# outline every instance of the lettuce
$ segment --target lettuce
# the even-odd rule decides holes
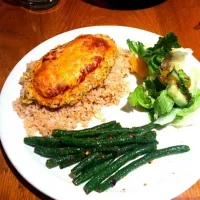
[[[134,91],[129,94],[128,100],[129,104],[135,107],[140,107],[145,109],[149,113],[149,117],[157,124],[164,125],[169,123],[174,124],[178,121],[179,123],[183,118],[185,119],[192,113],[200,107],[200,89],[198,89],[197,85],[200,75],[200,73],[195,71],[195,67],[191,65],[191,60],[187,59],[192,55],[192,51],[189,49],[180,48],[177,38],[171,31],[163,37],[160,37],[157,43],[152,47],[147,48],[140,42],[132,41],[128,38],[127,43],[131,52],[132,52],[142,59],[147,63],[149,71],[149,75],[144,82],[136,87]],[[177,105],[177,101],[185,102],[184,106]],[[169,88],[171,88],[176,88],[173,90]]]
[[[164,125],[171,123],[172,123],[176,126],[178,124],[182,126],[186,125],[187,123],[187,121],[184,121],[184,123],[179,123],[181,119],[182,121],[184,117],[188,116],[197,110],[200,106],[200,89],[197,89],[197,91],[193,98],[194,100],[193,104],[189,107],[181,109],[179,108],[173,108],[170,113],[164,115],[160,117],[154,122],[155,124]]]
[[[147,63],[149,70],[151,76],[157,75],[161,73],[160,67],[163,60],[165,58],[169,56],[170,56],[170,52],[172,48],[178,48],[180,47],[177,37],[171,32],[169,32],[169,33],[164,36],[166,37],[159,37],[159,38],[158,42],[153,46],[155,47],[150,47],[146,49],[142,43],[140,42],[131,41],[129,38],[127,41],[127,43],[130,50],[131,51],[137,55],[138,55],[138,57],[142,59]]]
[[[166,125],[173,122],[176,118],[177,114],[181,109],[179,108],[173,108],[171,111],[171,112],[159,117],[156,121],[153,122],[156,124],[162,125],[160,126]]]
[[[135,91],[129,94],[128,100],[129,104],[135,107],[141,106],[142,107],[148,109],[153,108],[154,103],[155,99],[148,95],[148,93],[145,89],[144,85],[139,85],[135,90]]]
[[[195,95],[193,97],[193,102],[191,106],[189,107],[184,108],[179,111],[176,116],[177,119],[180,119],[184,117],[189,114],[190,114],[195,111],[199,106],[200,108],[200,89],[197,89],[197,91]]]
[[[154,119],[156,119],[160,116],[170,113],[173,108],[174,104],[174,102],[168,95],[166,90],[163,90],[156,100],[155,99],[154,106]]]

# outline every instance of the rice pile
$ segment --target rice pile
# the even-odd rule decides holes
[[[87,96],[75,105],[73,106],[67,106],[55,111],[51,111],[37,104],[26,105],[22,103],[19,98],[13,102],[14,109],[23,120],[24,122],[24,127],[26,130],[28,135],[31,136],[35,135],[39,131],[43,135],[50,135],[53,129],[75,129],[78,123],[82,124],[85,128],[91,119],[99,114],[103,106],[107,106],[119,103],[121,97],[122,97],[129,92],[128,82],[125,79],[129,73],[130,64],[129,59],[130,55],[128,51],[124,50],[120,50],[120,54],[116,61],[116,62],[107,78],[102,86],[95,89],[88,93]],[[31,68],[31,62],[27,67]]]

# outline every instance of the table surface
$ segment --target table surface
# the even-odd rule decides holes
[[[19,60],[28,52],[33,48],[45,40],[60,33],[65,32],[69,30],[87,26],[100,25],[117,25],[128,26],[143,29],[163,35],[171,30],[177,35],[182,46],[194,49],[194,56],[200,61],[200,1],[194,0],[167,0],[160,4],[148,8],[124,10],[120,10],[104,8],[79,0],[61,0],[57,6],[47,11],[30,11],[19,6],[10,5],[0,0],[0,92],[6,79],[10,72]],[[40,199],[50,199],[26,182],[17,172],[9,161],[1,145],[0,146],[0,195],[0,199],[27,199],[31,200]],[[179,196],[174,199],[178,200],[186,199],[189,200],[200,199],[200,180],[196,184]]]

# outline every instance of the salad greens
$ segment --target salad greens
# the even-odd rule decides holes
[[[137,86],[134,91],[129,94],[128,100],[129,104],[135,107],[140,107],[148,111],[150,117],[153,122],[163,125],[174,121],[183,119],[186,115],[190,114],[196,110],[200,105],[200,90],[196,86],[199,75],[194,73],[194,69],[186,62],[186,58],[191,52],[187,49],[182,48],[178,42],[177,36],[170,32],[163,37],[160,37],[157,43],[152,47],[146,48],[144,44],[138,41],[131,41],[129,38],[127,41],[128,46],[131,52],[132,52],[146,63],[149,71],[149,74],[143,82],[143,83]]]
[[[173,108],[174,104],[174,101],[168,96],[170,95],[168,95],[166,90],[163,90],[160,94],[155,101],[154,105],[154,109],[155,115],[154,113],[154,118],[158,118],[158,116],[162,116],[162,115],[170,113]]]
[[[138,57],[143,59],[147,64],[149,69],[150,75],[154,75],[162,73],[160,67],[163,60],[165,58],[169,56],[170,56],[170,52],[172,48],[177,48],[181,47],[178,42],[177,38],[174,34],[170,32],[164,38],[160,37],[157,43],[157,44],[154,45],[154,47],[150,47],[146,49],[145,48],[144,44],[140,43],[142,42],[137,42],[131,41],[129,38],[127,41],[128,46],[131,51],[138,55]]]

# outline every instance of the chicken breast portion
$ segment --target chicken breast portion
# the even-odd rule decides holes
[[[23,103],[28,104],[35,102],[42,105],[52,108],[57,108],[67,104],[68,105],[74,105],[79,101],[91,90],[101,85],[108,75],[109,74],[118,54],[117,46],[111,38],[105,35],[99,34],[94,35],[89,34],[85,35],[80,35],[73,40],[65,44],[58,46],[50,51],[39,60],[33,63],[32,65],[22,77],[20,82],[23,86],[21,94],[21,99]]]

